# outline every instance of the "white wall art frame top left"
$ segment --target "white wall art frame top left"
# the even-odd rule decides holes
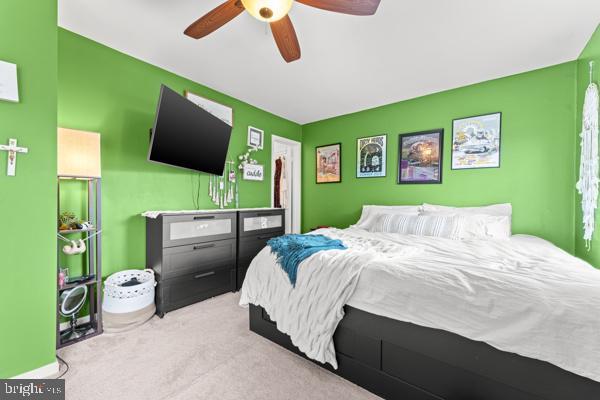
[[[19,102],[18,84],[17,73],[17,65],[15,64],[3,61],[0,60],[0,100],[3,100],[13,102]]]
[[[186,98],[206,111],[218,118],[232,127],[233,127],[233,108],[228,106],[203,97],[188,91],[185,91],[184,94]]]

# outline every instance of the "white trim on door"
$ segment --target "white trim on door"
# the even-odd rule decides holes
[[[288,218],[292,221],[286,221],[286,225],[289,224],[291,233],[301,233],[301,158],[302,146],[300,142],[274,135],[271,135],[271,206],[274,207],[274,187],[275,155],[273,151],[274,144],[277,143],[289,146],[292,152],[291,157],[291,175],[288,175],[288,179],[291,179],[292,206]]]

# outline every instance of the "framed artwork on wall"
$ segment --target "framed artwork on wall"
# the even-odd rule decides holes
[[[315,148],[316,164],[316,184],[327,183],[341,183],[341,143],[336,143],[334,144],[319,146]]]
[[[378,135],[380,136],[375,136],[360,138],[357,139],[357,178],[378,177],[386,177],[387,139],[387,135]]]
[[[184,96],[189,100],[211,114],[217,117],[229,125],[233,127],[233,109],[230,107],[216,102],[193,93],[189,91],[185,91]]]
[[[453,120],[452,153],[452,170],[464,169],[497,168],[500,166],[500,153],[501,125],[502,113],[494,113],[458,119]]]
[[[398,184],[427,184],[442,183],[443,139],[444,129],[433,130],[399,135],[398,166]]]
[[[258,149],[263,149],[264,145],[264,131],[261,130],[257,128],[250,126],[248,128],[248,138],[247,145],[250,147],[255,147]]]

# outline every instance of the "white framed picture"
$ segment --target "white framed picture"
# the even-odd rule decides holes
[[[264,132],[261,130],[257,128],[250,126],[248,128],[248,140],[247,145],[253,147],[255,147],[259,149],[263,149],[264,143]]]
[[[500,167],[500,148],[502,112],[481,115],[453,120],[452,155],[452,163],[451,168],[454,170],[486,168],[496,168]]]
[[[260,181],[264,181],[264,166],[257,164],[245,164],[243,171],[243,180]]]
[[[188,91],[184,92],[186,98],[206,111],[213,115],[217,117],[229,125],[233,127],[233,110],[231,107],[221,104]]]
[[[15,64],[3,61],[0,61],[0,100],[3,100],[13,102],[19,102],[18,82],[17,73],[17,65]]]

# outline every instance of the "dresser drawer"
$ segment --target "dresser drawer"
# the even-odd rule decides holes
[[[258,235],[250,236],[243,237],[239,239],[238,252],[239,259],[249,258],[252,259],[266,246],[269,239],[281,236],[285,233],[281,230],[276,232],[259,234]]]
[[[166,248],[163,251],[163,262],[161,274],[161,279],[167,279],[188,274],[227,267],[232,268],[235,266],[236,258],[236,239],[190,245]]]
[[[272,233],[285,230],[285,217],[283,208],[276,210],[239,212],[239,237],[250,236],[254,236],[267,233]]]
[[[235,239],[236,235],[237,215],[234,211],[233,213],[218,213],[210,214],[206,213],[177,215],[167,215],[163,216],[162,247],[170,247],[229,239]]]
[[[164,306],[163,312],[167,312],[205,299],[235,290],[235,269],[220,269],[187,275],[162,281],[158,285],[159,300]]]
[[[237,267],[236,278],[236,291],[242,290],[241,289],[250,264],[249,260],[248,262],[242,262],[238,263]]]
[[[248,268],[252,261],[261,250],[265,248],[269,239],[280,236],[284,234],[283,230],[272,233],[265,233],[253,236],[240,237],[238,245],[237,272],[237,280],[236,289],[240,291]]]

